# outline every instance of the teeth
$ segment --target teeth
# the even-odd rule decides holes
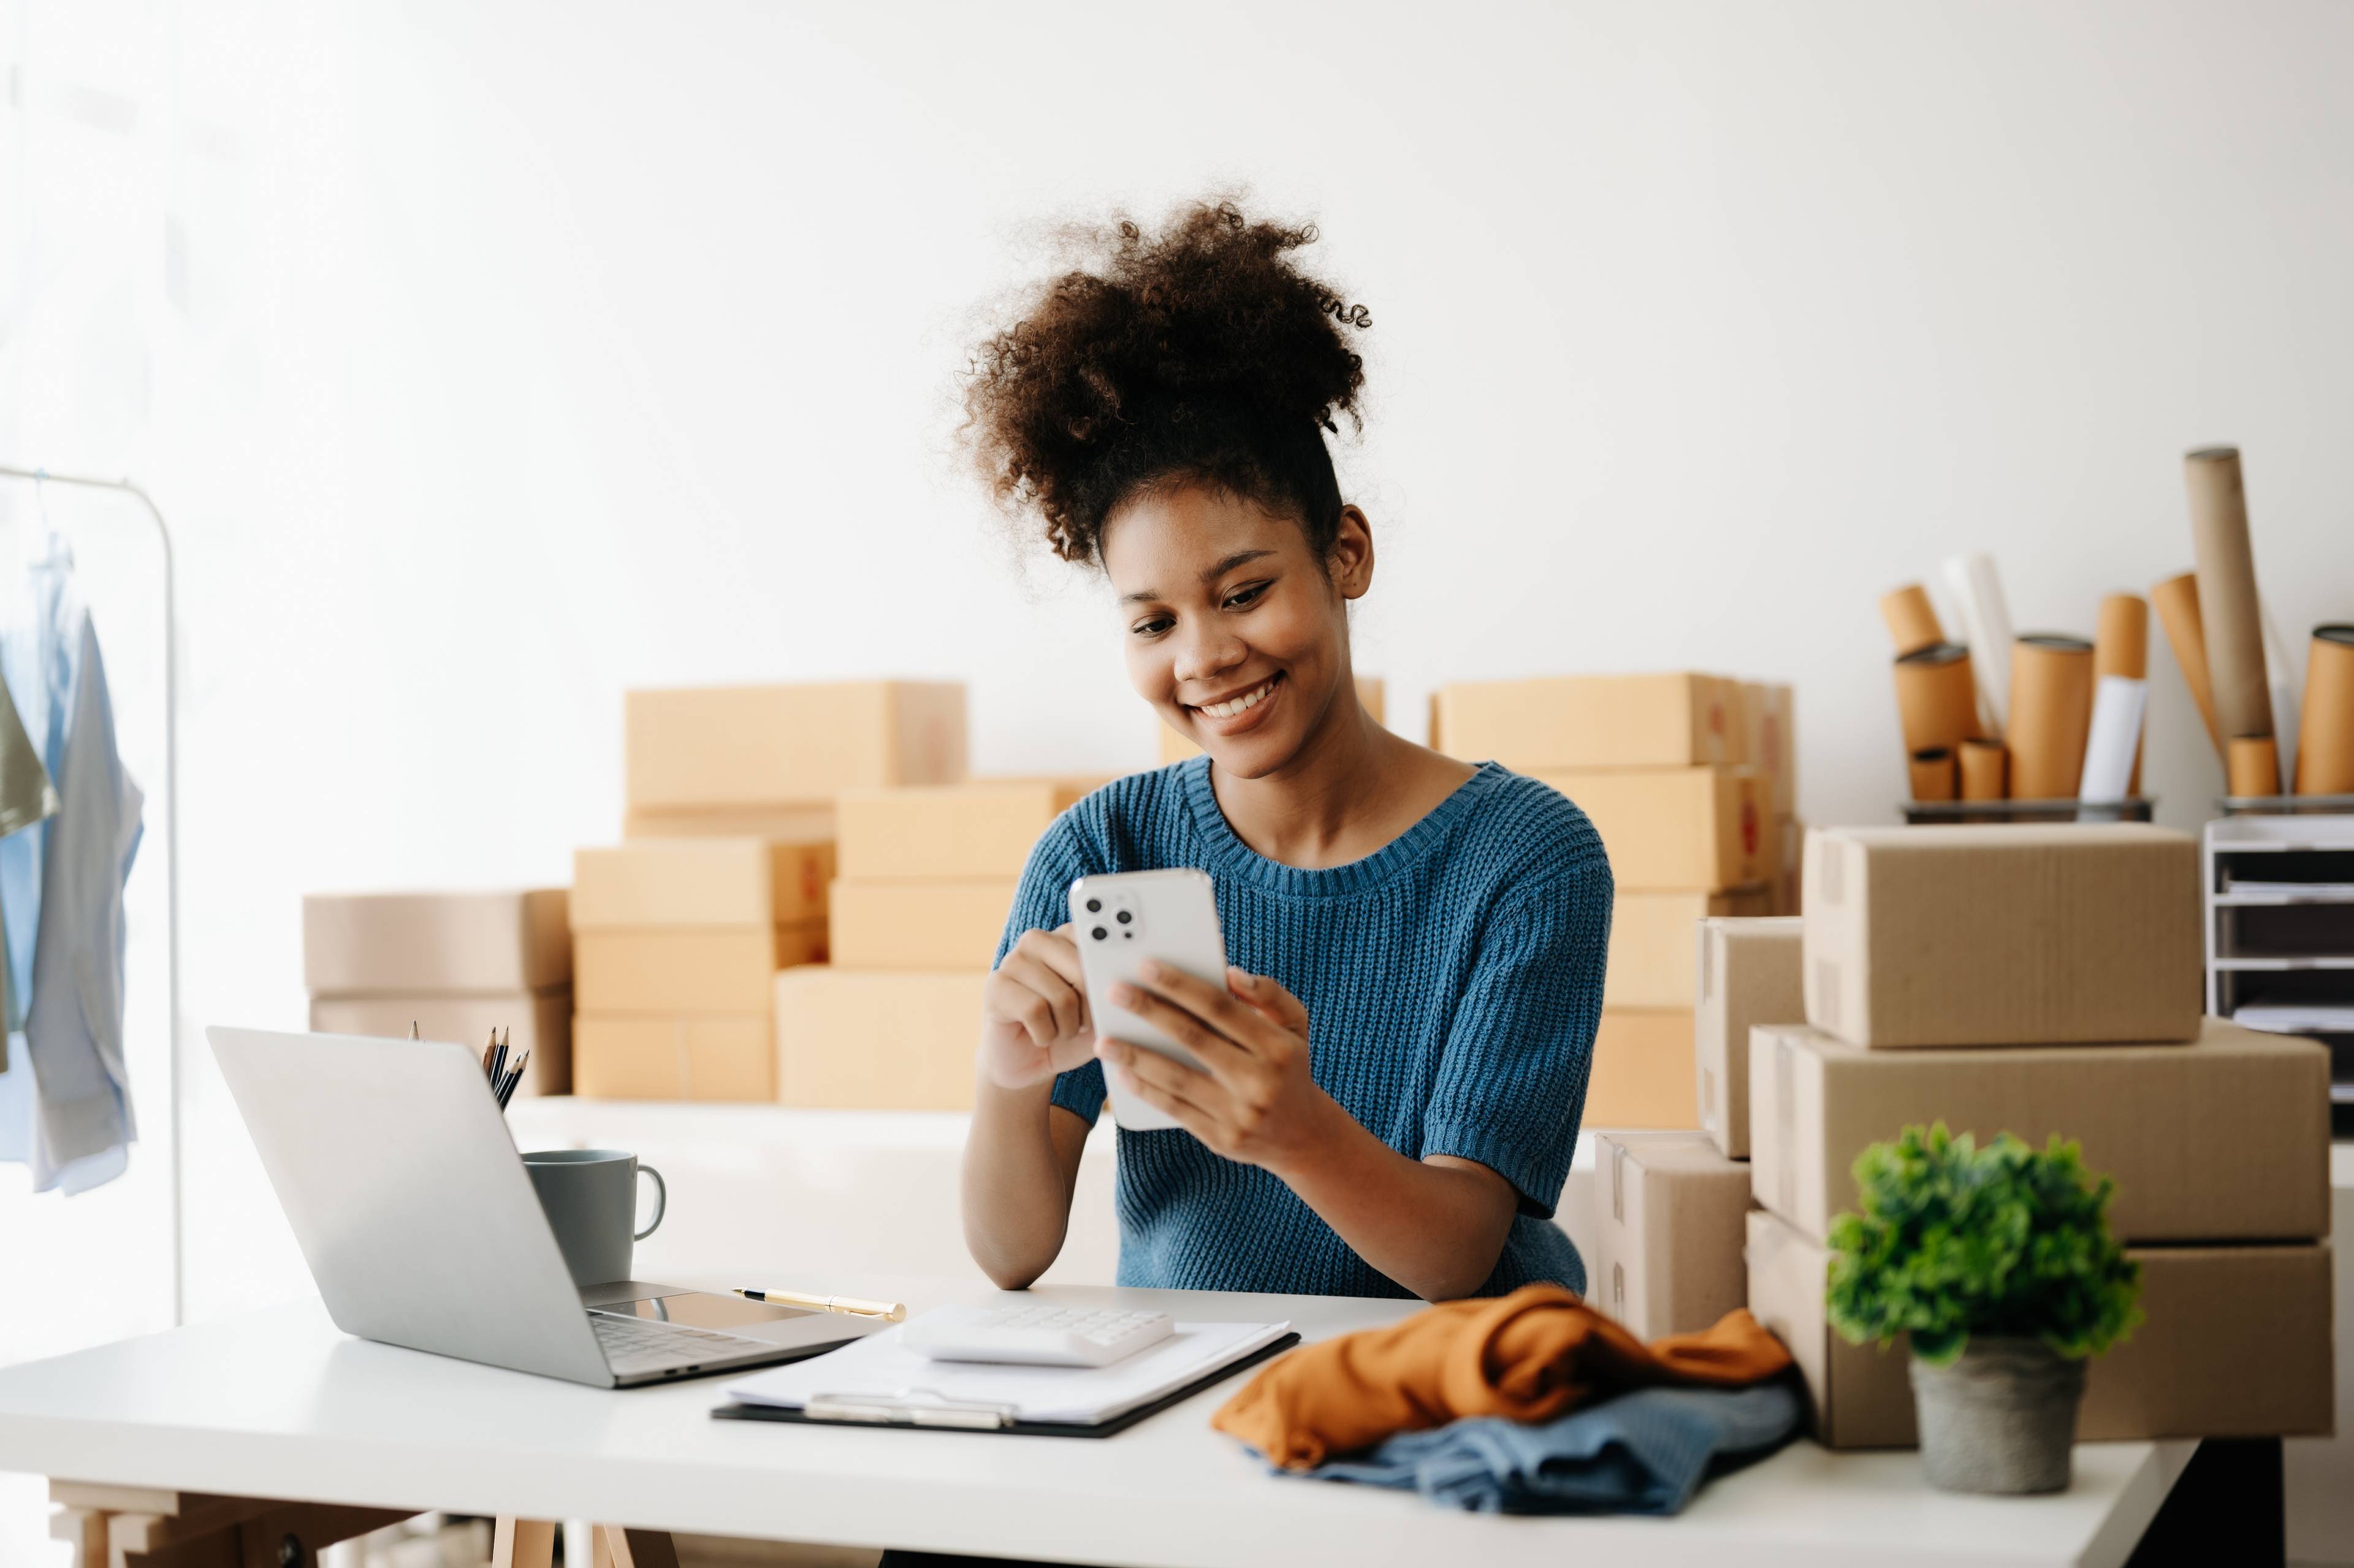
[[[1235,716],[1254,707],[1269,694],[1275,682],[1271,679],[1259,687],[1239,697],[1225,703],[1203,705],[1201,711],[1213,717],[1223,718]]]

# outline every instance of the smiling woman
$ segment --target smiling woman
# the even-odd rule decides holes
[[[967,397],[971,449],[996,496],[1062,556],[1109,578],[1130,683],[1203,756],[1108,785],[1058,819],[1032,854],[986,994],[963,1201],[969,1245],[993,1280],[1018,1288],[1059,1253],[1087,1131],[1103,1107],[1107,1071],[1179,1126],[1119,1139],[1122,1284],[1438,1298],[1501,1292],[1537,1279],[1584,1287],[1583,1263],[1551,1218],[1575,1146],[1598,1012],[1612,890],[1601,842],[1577,807],[1535,780],[1446,758],[1383,729],[1354,694],[1347,609],[1374,581],[1373,524],[1340,490],[1325,438],[1355,415],[1363,366],[1350,340],[1371,318],[1294,264],[1315,229],[1254,221],[1226,202],[1186,207],[1155,233],[1126,219],[1082,237],[1076,266],[1047,282],[976,355]],[[1094,1033],[1063,900],[1077,876],[1193,867],[1212,875],[1232,964],[1222,988],[1164,971],[1118,1001],[1189,1048],[1200,1070]]]

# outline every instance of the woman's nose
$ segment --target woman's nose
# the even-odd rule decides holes
[[[1189,635],[1180,646],[1172,671],[1181,683],[1210,680],[1243,662],[1248,652],[1240,639],[1213,630]]]

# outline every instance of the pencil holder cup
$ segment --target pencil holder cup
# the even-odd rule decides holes
[[[560,1150],[524,1153],[522,1159],[576,1285],[586,1287],[631,1278],[634,1241],[653,1234],[666,1212],[666,1184],[658,1171],[640,1164],[631,1152],[597,1150]],[[654,1214],[642,1231],[634,1230],[638,1175],[652,1177],[656,1188]]]

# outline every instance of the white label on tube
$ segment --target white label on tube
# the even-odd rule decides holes
[[[2086,802],[2115,802],[2125,800],[2142,732],[2147,693],[2146,680],[2105,674],[2098,682],[2078,794]]]
[[[2013,636],[2005,597],[1992,558],[1982,552],[1946,558],[1942,568],[1957,605],[1972,653],[1972,670],[1978,699],[1980,724],[1988,738],[2001,738],[2007,719],[2009,671]]]

